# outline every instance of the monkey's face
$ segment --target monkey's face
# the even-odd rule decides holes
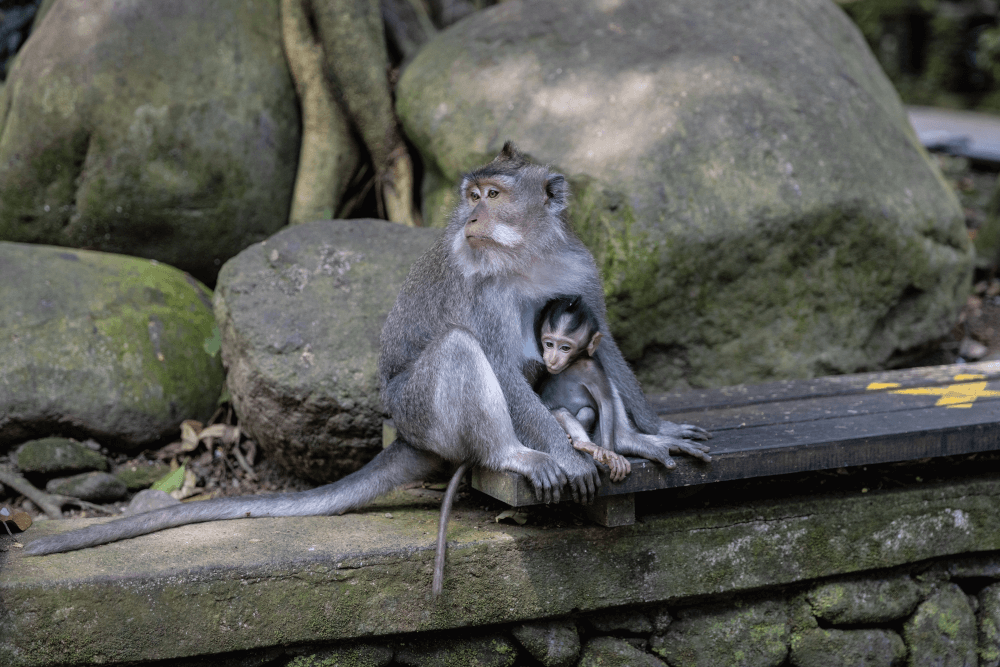
[[[541,263],[540,259],[565,247],[568,229],[564,219],[568,198],[568,188],[563,177],[541,166],[530,164],[509,141],[501,153],[490,163],[465,175],[460,186],[460,201],[453,214],[448,232],[453,256],[463,274],[488,276],[520,274],[526,276]]]
[[[513,200],[511,190],[513,185],[508,178],[495,177],[490,179],[474,180],[467,183],[464,191],[465,207],[469,210],[463,230],[466,242],[473,250],[486,251],[491,248],[517,250],[524,243],[524,233],[519,227],[518,207]]]
[[[549,322],[542,323],[541,336],[543,359],[549,373],[556,375],[560,373],[575,361],[583,352],[588,351],[588,344],[594,336],[601,336],[598,331],[592,337],[588,327],[582,327],[572,331],[568,330],[569,317],[562,317],[554,326]]]

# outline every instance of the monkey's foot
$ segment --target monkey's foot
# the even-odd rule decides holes
[[[713,438],[711,433],[700,427],[688,424],[678,424],[667,421],[661,421],[660,424],[658,434],[675,438],[683,438],[693,440],[705,440]]]
[[[706,462],[711,462],[712,458],[708,453],[711,449],[708,445],[701,443],[688,440],[677,439],[669,443],[669,451],[674,454],[681,453],[694,457]]]
[[[610,479],[614,482],[620,482],[631,472],[631,468],[630,464],[626,458],[608,449],[598,446],[594,443],[587,441],[579,441],[573,440],[573,445],[575,449],[590,454],[596,462],[606,465],[610,471]]]

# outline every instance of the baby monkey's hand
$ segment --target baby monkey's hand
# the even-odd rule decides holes
[[[610,450],[599,446],[594,443],[587,441],[574,440],[570,438],[572,444],[575,449],[589,454],[594,458],[595,462],[606,465],[610,471],[610,478],[612,482],[620,482],[631,472],[631,468],[630,464],[626,458]]]

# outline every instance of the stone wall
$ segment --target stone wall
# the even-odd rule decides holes
[[[481,627],[471,632],[444,632],[392,637],[365,643],[349,643],[318,648],[304,647],[285,664],[296,665],[497,665],[593,666],[602,665],[793,667],[832,667],[840,665],[941,665],[996,666],[1000,661],[1000,552],[937,560],[734,596],[721,596],[663,604],[636,605],[519,624]]]

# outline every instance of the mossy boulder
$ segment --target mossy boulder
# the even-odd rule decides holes
[[[930,667],[940,665],[977,666],[977,641],[976,620],[971,606],[964,592],[956,584],[946,583],[919,605],[913,615],[904,625],[904,637],[910,658],[909,667]]]
[[[439,230],[416,229],[376,220],[316,221],[287,228],[264,242],[253,245],[229,261],[220,272],[214,306],[221,333],[222,355],[229,372],[227,382],[240,423],[278,463],[299,476],[327,482],[360,467],[380,450],[383,416],[378,393],[377,364],[381,327],[413,262],[439,237]]]
[[[184,418],[207,419],[215,408],[224,379],[220,358],[206,350],[213,338],[214,323],[210,290],[178,269],[154,261],[105,253],[26,244],[0,243],[0,352],[0,446],[14,444],[39,436],[57,433],[79,437],[93,437],[106,446],[126,449],[149,445],[175,434]]]
[[[31,475],[54,476],[89,471],[107,471],[109,467],[108,460],[99,453],[76,441],[67,438],[49,437],[30,441],[22,444],[16,451],[15,462],[21,472]]]
[[[790,664],[794,667],[902,667],[906,657],[906,645],[895,631],[880,629],[842,630],[832,629],[813,629],[793,638],[790,659]]]
[[[139,1],[99,0],[85,3],[56,1],[22,48],[0,99],[0,238],[4,240],[81,247],[157,259],[183,269],[211,284],[221,263],[251,243],[258,242],[286,225],[298,155],[300,130],[295,94],[281,46],[279,3],[263,0],[224,0],[208,3],[192,0]]]
[[[588,641],[584,646],[579,663],[579,667],[666,667],[666,663],[621,639],[610,637],[598,637]]]
[[[486,635],[470,637],[456,637],[449,641],[444,642],[420,639],[416,641],[404,643],[397,647],[394,661],[407,667],[423,667],[429,665],[440,667],[513,667],[517,658],[517,647],[508,637],[500,635]]]
[[[134,460],[115,468],[114,475],[124,483],[129,491],[135,491],[146,489],[171,472],[170,466],[162,461],[156,461]]]
[[[128,490],[125,482],[106,472],[95,471],[64,478],[51,479],[46,485],[46,492],[68,496],[95,503],[106,503],[118,501],[124,499]]]
[[[815,616],[833,625],[879,624],[894,621],[908,616],[922,599],[921,586],[908,575],[899,575],[886,579],[857,579],[832,582],[819,585],[807,595]]]
[[[539,662],[545,667],[570,667],[575,663],[580,651],[580,638],[575,623],[569,620],[520,624],[512,629],[512,633],[519,643]]]
[[[554,3],[543,0],[512,0],[471,16],[432,39],[405,70],[396,92],[399,116],[426,163],[425,219],[441,225],[455,196],[454,183],[461,172],[495,155],[506,138],[515,140],[528,155],[566,173],[576,192],[570,218],[602,268],[610,322],[619,344],[649,389],[727,385],[776,378],[807,377],[879,367],[948,331],[969,289],[973,253],[959,204],[916,139],[897,96],[858,31],[830,0],[734,3],[717,0]]]
[[[978,595],[979,607],[978,630],[978,650],[980,662],[980,667],[1000,667],[1000,584],[993,584],[983,589]]]
[[[391,663],[393,658],[393,651],[387,646],[376,644],[359,644],[324,650],[307,655],[297,656],[287,663],[288,667],[385,667]]]
[[[738,601],[734,604],[701,607],[681,611],[665,633],[653,643],[653,649],[673,667],[778,667],[784,664],[789,650],[789,612],[787,603],[780,600]]]

